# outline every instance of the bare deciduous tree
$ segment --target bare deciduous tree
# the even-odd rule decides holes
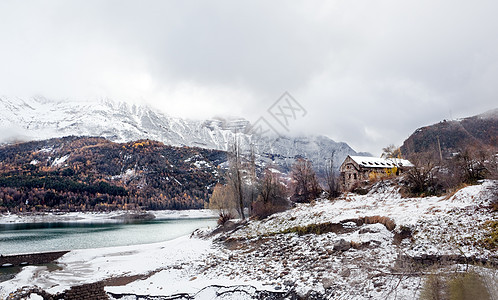
[[[475,184],[479,180],[486,178],[489,173],[489,167],[493,161],[493,153],[489,151],[484,147],[477,147],[469,146],[459,152],[459,154],[455,156],[456,161],[456,165],[460,172],[463,182],[471,184]]]
[[[234,193],[235,200],[237,204],[237,210],[241,218],[245,220],[244,205],[243,174],[242,157],[239,140],[237,134],[236,134],[234,138],[234,142],[231,146],[228,153],[228,157],[229,169],[227,173],[227,183],[232,189]]]
[[[269,167],[265,171],[264,175],[260,182],[260,191],[257,200],[254,204],[254,215],[258,217],[263,218],[276,212],[285,210],[288,206],[287,197],[287,191],[286,187],[282,182],[279,174],[273,172]]]
[[[340,193],[339,190],[339,181],[338,176],[334,168],[334,159],[335,151],[331,152],[331,157],[328,161],[325,170],[324,174],[325,178],[326,189],[329,194],[329,198],[332,199],[338,197]]]
[[[434,163],[434,159],[432,153],[419,153],[421,154],[413,155],[409,160],[415,165],[407,171],[404,178],[405,178],[408,189],[411,194],[422,196],[423,195],[432,195],[437,193],[439,188],[438,183],[436,179],[436,175],[438,166]]]
[[[293,182],[294,188],[294,192],[292,197],[293,201],[298,202],[308,202],[314,199],[319,196],[320,190],[318,182],[316,176],[315,171],[313,170],[311,161],[304,159],[300,158],[294,163],[292,170],[291,175]]]
[[[253,214],[251,212],[253,204],[257,199],[259,191],[259,184],[256,171],[256,157],[254,147],[252,144],[250,147],[249,159],[245,164],[245,169],[247,170],[245,178],[245,182],[246,182],[244,190],[245,190],[244,196],[245,200],[244,204],[249,210],[249,215]]]

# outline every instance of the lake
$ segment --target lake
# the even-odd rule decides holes
[[[216,225],[216,218],[202,218],[196,219],[184,218],[182,219],[156,219],[148,221],[138,221],[131,223],[103,223],[67,222],[31,223],[11,224],[0,224],[0,254],[5,255],[27,253],[81,249],[131,245],[160,242],[169,240],[192,233],[196,228],[211,226],[213,229]]]

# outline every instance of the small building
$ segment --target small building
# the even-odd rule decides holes
[[[378,177],[392,175],[399,175],[414,165],[409,161],[404,159],[394,158],[383,158],[359,156],[347,156],[340,168],[341,183],[343,190],[347,191],[352,189],[360,182],[369,180]]]

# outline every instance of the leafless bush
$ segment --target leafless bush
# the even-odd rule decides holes
[[[229,211],[226,211],[220,210],[219,215],[219,219],[218,217],[217,223],[218,225],[222,225],[222,226],[228,221],[234,218],[234,214],[233,216]]]
[[[437,175],[441,167],[441,166],[436,163],[432,154],[428,153],[421,153],[410,156],[410,160],[414,166],[407,171],[404,176],[405,186],[409,194],[419,196],[435,195],[441,193],[443,189],[442,186],[438,180]]]
[[[493,170],[493,165],[496,169],[496,158],[490,149],[484,147],[468,146],[458,152],[458,154],[453,158],[453,163],[461,177],[462,182],[470,184],[476,184],[479,180],[487,178],[491,175],[495,175],[496,170]]]

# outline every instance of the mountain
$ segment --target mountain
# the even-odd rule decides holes
[[[401,147],[402,154],[406,156],[414,153],[429,152],[439,153],[438,138],[442,153],[445,156],[470,146],[487,147],[491,147],[498,148],[498,109],[494,109],[478,115],[457,120],[444,120],[439,123],[417,129],[408,139],[406,139]]]
[[[254,138],[249,132],[251,127],[250,122],[241,118],[225,119],[220,118],[201,121],[171,117],[146,106],[133,105],[106,100],[89,102],[68,101],[56,101],[40,98],[23,99],[1,97],[0,102],[0,127],[2,134],[0,141],[9,142],[17,140],[36,140],[67,136],[100,136],[115,142],[126,142],[143,139],[156,140],[172,146],[180,146],[199,147],[208,149],[225,150],[238,134],[242,149],[249,150],[254,145],[256,154],[261,164],[274,164],[287,171],[297,156],[312,160],[317,169],[323,169],[333,150],[335,153],[334,160],[337,167],[346,157],[357,153],[345,143],[338,143],[324,136],[287,137],[288,136]]]
[[[226,152],[199,148],[168,146],[156,141],[145,140],[123,143],[115,143],[99,137],[66,137],[14,144],[0,147],[0,212],[5,211],[17,212],[22,211],[69,210],[85,211],[144,208],[149,209],[176,209],[203,208],[211,193],[211,189],[218,181],[220,177],[218,173],[219,166],[226,161]]]

